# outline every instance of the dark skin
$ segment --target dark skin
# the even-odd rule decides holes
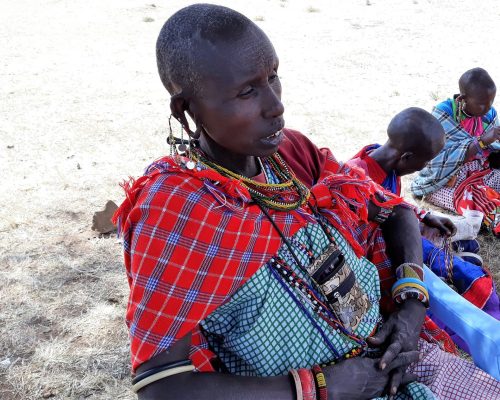
[[[428,128],[421,126],[419,130],[408,131],[406,126],[398,121],[397,116],[391,122],[390,128],[388,133],[389,139],[384,145],[374,150],[370,155],[381,167],[385,172],[396,171],[397,176],[403,176],[423,169],[428,162],[435,157],[440,152],[444,145],[444,132],[440,126],[433,127],[432,125]],[[447,237],[453,236],[456,232],[456,227],[450,219],[431,214],[427,214],[422,222],[427,226],[438,229],[441,234]],[[411,114],[411,111],[407,111],[406,114]],[[418,145],[423,143],[426,145]]]
[[[457,98],[457,100],[462,108],[468,115],[477,116],[483,116],[488,113],[492,106],[496,95],[496,88],[487,89],[483,89],[475,87],[471,84],[467,85],[462,83],[460,90],[461,92]],[[480,138],[485,145],[489,145],[496,141],[500,140],[500,128],[497,127],[483,134]],[[477,153],[477,146],[472,142],[466,153],[466,159],[469,160],[473,158]]]
[[[196,131],[200,132],[200,146],[204,153],[223,166],[248,177],[256,176],[259,171],[256,157],[263,157],[275,153],[283,137],[281,130],[284,124],[283,116],[284,108],[281,102],[281,86],[277,77],[278,59],[270,42],[259,29],[234,43],[217,43],[217,52],[200,42],[201,59],[210,60],[210,65],[200,61],[203,86],[197,94],[188,88],[179,88],[178,94],[171,97],[171,109],[173,114],[183,125],[187,132],[191,132],[186,116],[186,112],[196,124]],[[409,364],[418,360],[416,343],[425,314],[425,308],[421,303],[409,301],[388,320],[386,328],[373,340],[388,349],[380,359],[355,358],[346,360],[325,369],[330,399],[369,399],[380,395],[390,388],[394,389],[416,378],[404,372]],[[182,373],[156,382],[139,391],[139,399],[260,399],[264,398],[283,399],[293,399],[294,395],[289,378],[285,376],[267,377],[247,377],[218,373]],[[412,211],[398,207],[384,225],[393,230],[390,235],[393,241],[390,246],[393,250],[392,257],[396,263],[411,262],[422,264],[422,252],[419,229]],[[187,335],[164,352],[147,361],[138,368],[138,373],[159,365],[188,358],[191,335]],[[369,214],[371,218],[378,213],[378,207],[370,203]]]

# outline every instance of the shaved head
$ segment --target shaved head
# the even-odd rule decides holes
[[[429,155],[429,161],[432,155],[439,151],[444,146],[445,136],[444,131],[438,120],[428,112],[420,108],[412,107],[404,110],[397,114],[391,121],[387,129],[390,145],[401,153],[410,152],[424,156]]]
[[[222,48],[235,43],[241,44],[242,51],[247,51],[252,54],[252,63],[258,63],[262,58],[254,47],[263,44],[273,47],[266,35],[253,22],[243,15],[229,8],[210,4],[196,4],[184,8],[172,15],[165,23],[157,39],[156,50],[158,71],[163,84],[171,95],[181,92],[199,93],[206,68],[211,63],[221,62],[220,57]],[[229,58],[224,62],[232,62]]]
[[[494,82],[486,70],[479,68],[474,68],[467,71],[460,77],[459,82],[459,88],[461,94],[470,95],[474,95],[497,91],[496,90],[496,86]]]

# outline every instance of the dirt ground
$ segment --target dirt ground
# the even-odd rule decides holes
[[[190,3],[172,0],[153,3],[130,0],[53,0],[37,1],[17,0],[0,4],[0,168],[3,183],[0,198],[0,396],[4,399],[131,399],[127,334],[123,320],[128,291],[122,261],[120,242],[115,236],[99,238],[90,230],[93,212],[103,207],[108,198],[120,202],[123,194],[117,184],[128,176],[139,176],[148,162],[168,152],[165,141],[168,115],[168,97],[157,76],[154,49],[155,40],[163,23],[172,12]],[[319,145],[331,147],[339,159],[346,159],[364,144],[384,141],[385,129],[392,115],[409,105],[427,108],[456,92],[458,76],[467,69],[482,65],[500,82],[499,28],[500,4],[497,0],[369,0],[304,1],[292,0],[220,1],[251,17],[268,33],[280,56],[286,124],[307,134]],[[498,242],[484,237],[483,256],[499,278]]]

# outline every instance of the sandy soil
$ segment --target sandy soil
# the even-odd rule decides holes
[[[0,164],[3,186],[0,196],[0,399],[72,398],[131,399],[127,335],[123,320],[128,289],[122,265],[121,247],[117,237],[99,238],[90,230],[92,213],[103,207],[107,199],[121,201],[120,179],[140,174],[149,161],[168,152],[165,142],[169,100],[157,77],[153,44],[162,24],[173,11],[190,2],[166,1],[153,4],[140,1],[55,0],[37,1],[19,0],[0,4]],[[393,113],[414,105],[429,109],[434,103],[455,93],[459,74],[473,66],[483,66],[500,82],[500,57],[498,53],[500,4],[495,0],[472,1],[426,0],[370,0],[369,7],[364,0],[309,1],[275,0],[234,1],[220,2],[244,12],[268,33],[280,56],[287,125],[307,133],[317,144],[331,147],[340,160],[351,156],[364,144],[384,141],[385,129]],[[498,244],[487,238],[483,254],[498,273]]]

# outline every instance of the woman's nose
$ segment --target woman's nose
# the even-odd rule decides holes
[[[271,87],[268,87],[265,94],[263,102],[263,116],[266,118],[274,118],[282,116],[284,112],[284,107],[282,102],[280,98],[281,94],[281,90],[276,90]]]

